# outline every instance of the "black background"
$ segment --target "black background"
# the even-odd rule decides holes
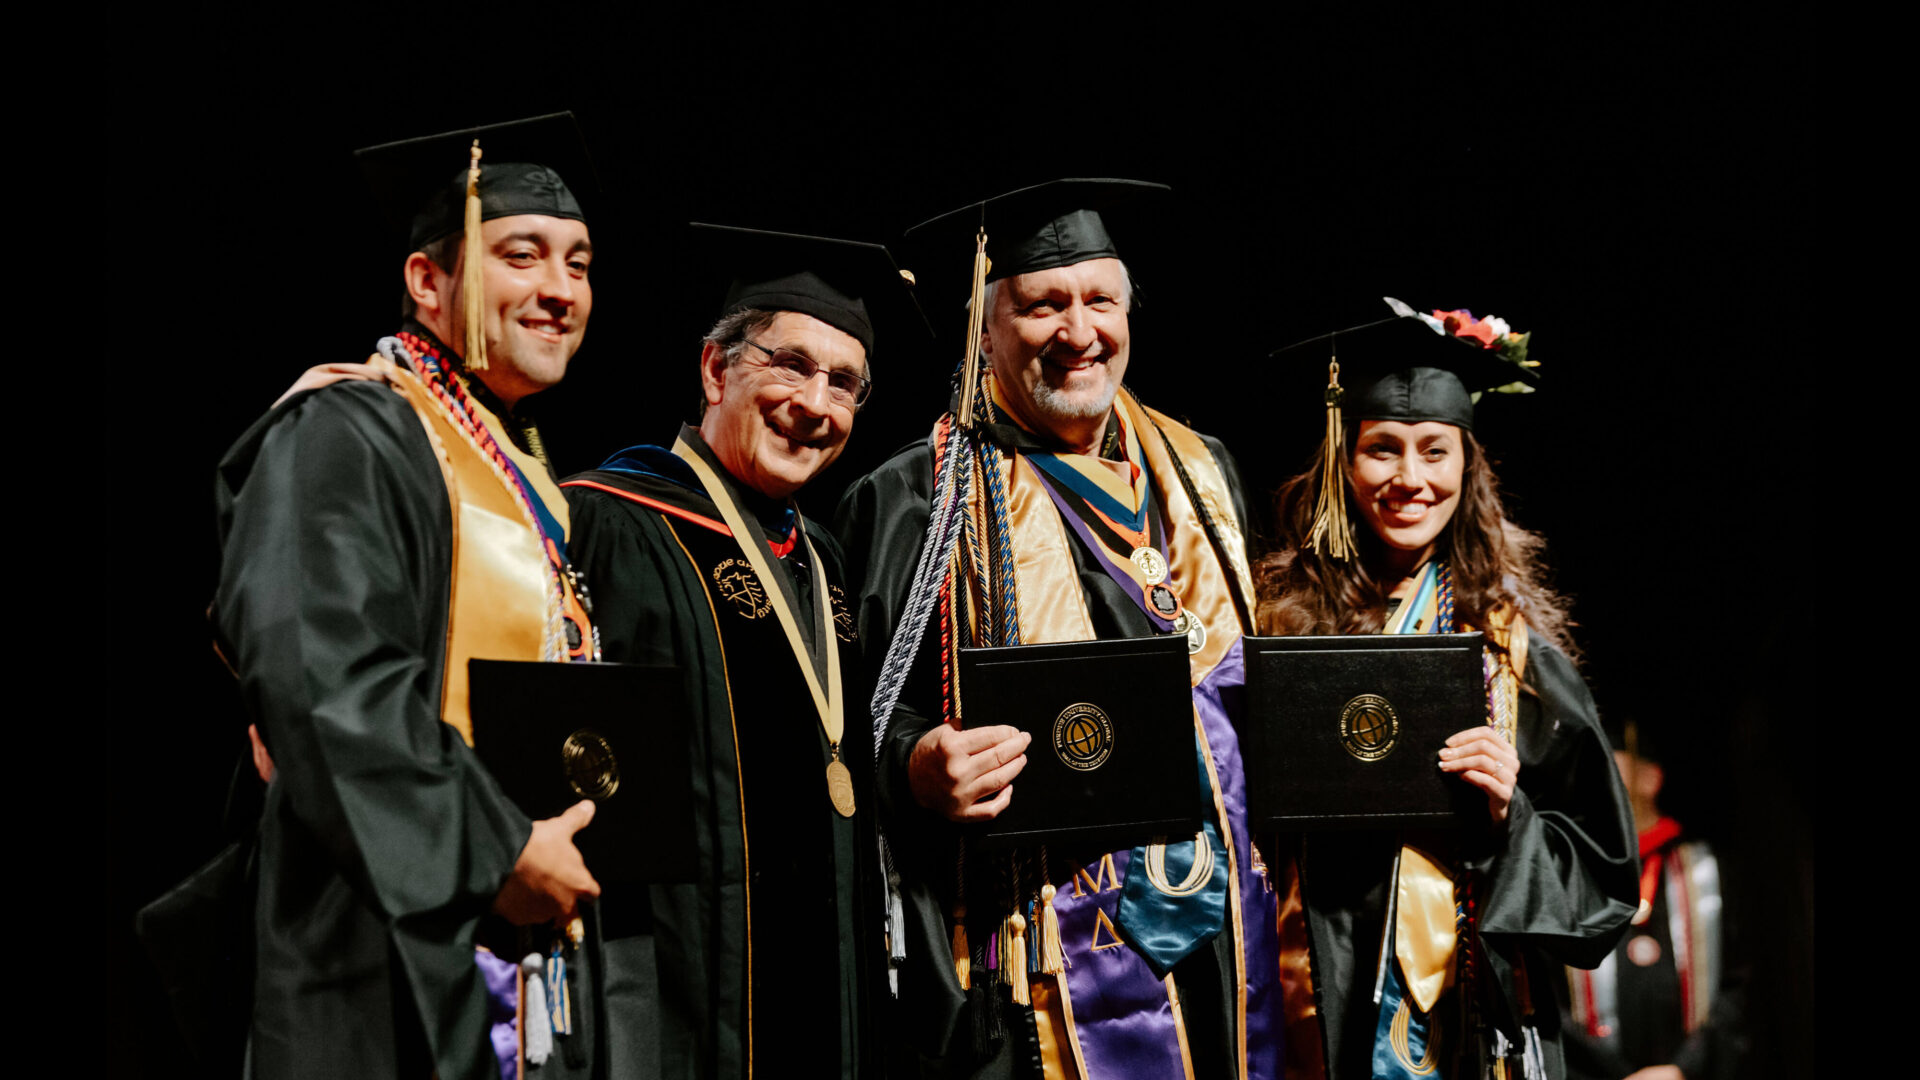
[[[1516,520],[1547,535],[1559,586],[1573,597],[1588,677],[1603,711],[1634,715],[1671,750],[1669,808],[1727,855],[1752,951],[1757,1075],[1812,1073],[1814,799],[1790,749],[1812,685],[1788,634],[1813,625],[1812,593],[1782,581],[1781,561],[1821,535],[1803,439],[1772,435],[1806,410],[1794,365],[1812,342],[1812,192],[1813,70],[1794,23],[1756,9],[1698,22],[1622,14],[1282,13],[1257,18],[1012,5],[958,7],[941,19],[717,13],[698,22],[527,9],[326,15],[298,25],[281,14],[127,26],[140,58],[122,107],[134,123],[99,154],[139,162],[138,273],[115,307],[131,387],[113,451],[142,465],[119,495],[151,562],[130,591],[134,656],[114,691],[129,705],[164,698],[166,723],[131,708],[114,741],[111,1002],[122,1072],[171,1072],[179,1063],[152,977],[131,936],[131,912],[209,856],[242,723],[231,686],[211,655],[203,616],[215,570],[211,472],[222,450],[309,364],[362,359],[397,320],[401,256],[351,165],[352,147],[566,107],[580,115],[600,170],[592,328],[565,384],[541,401],[542,426],[562,474],[589,467],[625,444],[667,441],[696,398],[698,341],[724,286],[699,274],[678,226],[689,218],[891,242],[904,227],[972,197],[1058,176],[1126,176],[1171,183],[1173,197],[1114,226],[1140,288],[1129,382],[1150,403],[1226,440],[1258,494],[1302,466],[1319,435],[1318,371],[1281,370],[1264,358],[1277,345],[1380,316],[1382,294],[1425,308],[1467,307],[1533,332],[1543,391],[1483,406],[1478,433],[1493,453]],[[944,341],[877,351],[876,392],[841,462],[802,497],[823,518],[846,483],[925,430],[941,409],[963,313],[945,297],[927,304]]]

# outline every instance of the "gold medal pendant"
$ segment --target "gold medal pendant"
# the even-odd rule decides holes
[[[1129,556],[1130,561],[1140,570],[1144,581],[1148,586],[1160,584],[1165,581],[1167,576],[1167,563],[1157,550],[1150,547],[1141,546],[1133,550]]]
[[[843,817],[853,817],[855,810],[853,785],[850,772],[839,759],[837,753],[826,768],[828,794],[835,810]]]

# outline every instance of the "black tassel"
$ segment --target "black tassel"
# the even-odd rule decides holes
[[[971,1016],[971,1047],[975,1062],[984,1062],[996,1057],[1005,1034],[1000,1012],[1001,1008],[1000,995],[977,982],[967,991],[967,999]]]

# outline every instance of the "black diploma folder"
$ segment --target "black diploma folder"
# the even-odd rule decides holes
[[[524,812],[536,820],[555,816],[585,797],[595,800],[595,818],[573,838],[590,872],[602,885],[691,882],[697,877],[697,848],[693,820],[689,742],[692,723],[680,667],[600,663],[523,662],[473,659],[469,667],[470,711],[476,753],[505,793]]]
[[[1251,829],[1448,828],[1485,816],[1485,794],[1438,768],[1438,753],[1452,733],[1488,723],[1481,633],[1432,635],[1370,635],[1244,638],[1248,716],[1243,735]]]
[[[1199,829],[1203,803],[1185,635],[971,649],[960,650],[959,679],[963,727],[1010,725],[1032,734],[1025,768],[1013,782],[1014,791],[1007,809],[969,835],[988,847],[1048,843],[1103,849],[1140,843],[1154,837],[1189,840]]]

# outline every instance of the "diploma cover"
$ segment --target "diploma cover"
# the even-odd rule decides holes
[[[573,837],[589,871],[602,885],[689,882],[696,880],[698,853],[693,821],[692,772],[688,748],[692,722],[680,667],[605,663],[562,663],[473,659],[469,668],[474,749],[507,796],[534,820],[553,817],[586,797],[596,802],[594,819]]]
[[[961,721],[965,728],[1007,724],[1033,736],[1008,807],[996,818],[969,834],[986,847],[1053,843],[1099,851],[1141,843],[1156,837],[1190,840],[1199,829],[1204,796],[1195,749],[1195,725],[1186,635],[1161,636],[959,650]]]
[[[1445,828],[1485,818],[1485,794],[1438,769],[1438,753],[1453,733],[1488,723],[1482,633],[1461,634],[1364,635],[1244,638],[1249,713],[1244,738],[1250,828],[1294,830],[1415,827]]]

